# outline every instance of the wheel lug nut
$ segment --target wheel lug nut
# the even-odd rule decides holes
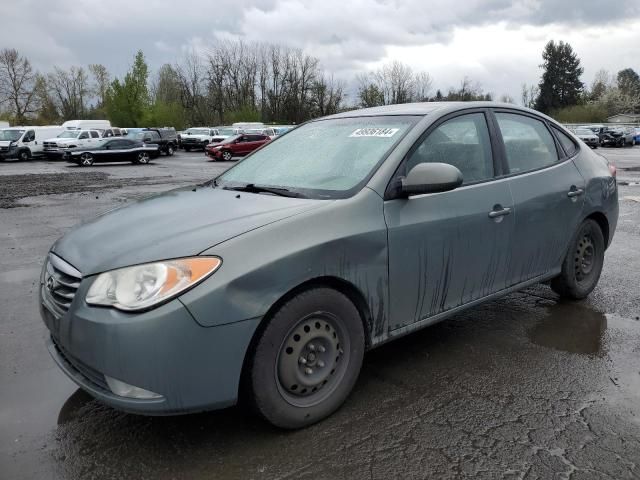
[[[313,344],[309,344],[308,347],[309,350],[314,351],[315,351],[315,345]]]
[[[307,367],[306,369],[305,367],[305,374],[310,375],[314,372],[313,371],[312,369]]]
[[[321,368],[323,368],[325,365],[325,363],[321,360],[320,359],[317,363],[317,365]]]
[[[302,357],[299,358],[299,363],[304,365],[304,364],[308,363],[307,362],[306,358]]]
[[[320,345],[318,348],[318,350],[320,353],[324,353],[326,350],[324,346]]]

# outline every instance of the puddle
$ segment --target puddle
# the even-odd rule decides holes
[[[607,319],[605,315],[599,312],[572,304],[557,304],[547,309],[547,316],[540,321],[529,332],[529,338],[532,343],[545,347],[577,354],[603,354],[603,337],[607,327]]]

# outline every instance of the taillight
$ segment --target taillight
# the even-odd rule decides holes
[[[608,167],[610,172],[613,177],[616,177],[617,173],[617,170],[614,164],[612,163],[608,163]]]

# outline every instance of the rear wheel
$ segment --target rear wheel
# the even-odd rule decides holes
[[[281,428],[300,428],[322,420],[340,407],[351,391],[357,379],[362,363],[364,351],[364,331],[358,310],[346,296],[330,288],[316,288],[300,294],[290,300],[273,316],[257,341],[253,356],[250,360],[247,381],[256,409],[269,422]]]
[[[173,145],[168,145],[166,150],[166,154],[169,156],[173,156],[175,152]]]
[[[573,239],[563,264],[561,274],[551,281],[551,288],[557,293],[563,297],[574,299],[582,299],[589,295],[598,283],[604,262],[605,240],[600,226],[594,220],[588,219],[582,223]]]
[[[93,165],[94,161],[92,154],[88,153],[82,153],[80,157],[80,163],[78,163],[82,166],[89,166]]]

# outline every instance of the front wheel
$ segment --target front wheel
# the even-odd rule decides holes
[[[26,149],[25,150],[21,150],[18,156],[19,160],[22,161],[27,161],[31,159],[31,154],[30,150]]]
[[[587,219],[580,226],[572,241],[562,266],[561,274],[551,281],[551,288],[562,297],[573,299],[582,299],[588,296],[598,283],[604,263],[605,240],[600,226],[593,220]]]
[[[92,154],[88,153],[83,153],[80,157],[80,163],[78,163],[82,166],[89,166],[93,165],[94,161]]]
[[[222,157],[224,161],[231,161],[233,156],[231,151],[226,150],[222,152]]]
[[[167,157],[168,156],[173,156],[175,152],[174,147],[171,145],[169,145],[166,150]]]
[[[356,381],[362,364],[365,344],[363,327],[359,313],[353,303],[343,294],[330,288],[316,288],[300,294],[285,303],[270,320],[257,342],[249,364],[248,381],[251,396],[258,412],[274,426],[291,429],[300,428],[322,420],[341,406],[351,391]]]

